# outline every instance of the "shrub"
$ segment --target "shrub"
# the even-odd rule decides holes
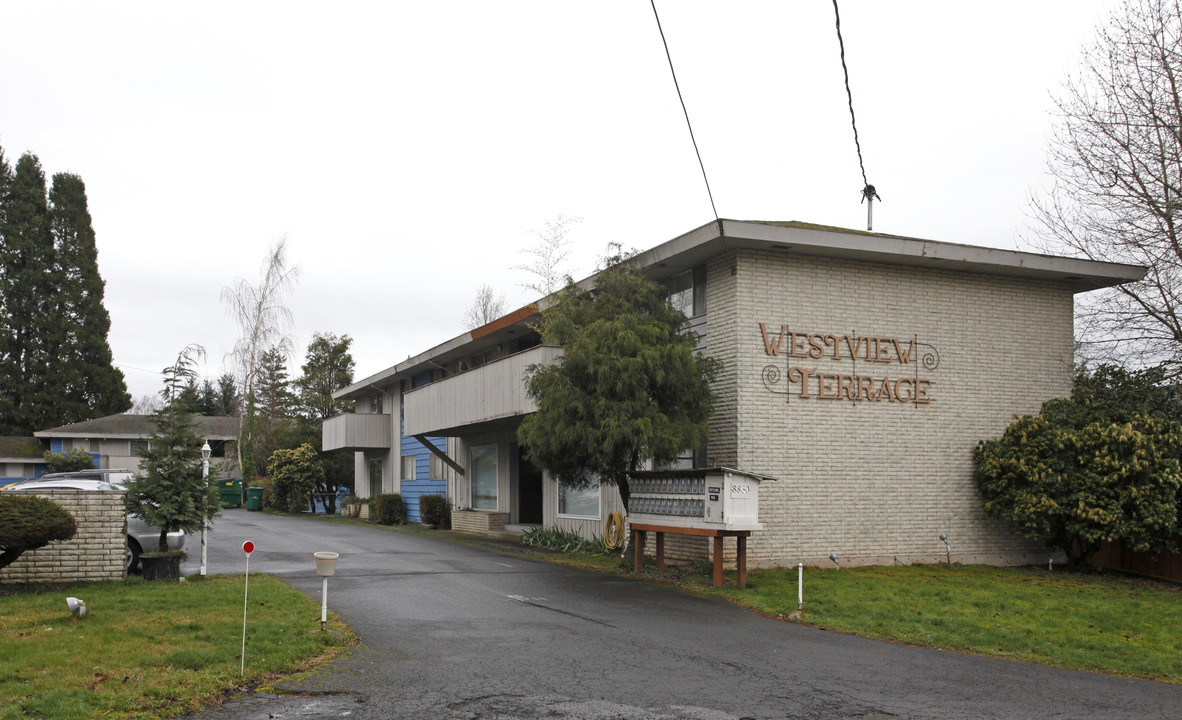
[[[523,543],[527,545],[565,552],[600,553],[604,551],[602,541],[598,539],[589,540],[574,532],[555,528],[544,528],[536,527],[526,531],[523,535]]]
[[[77,527],[74,519],[70,513],[53,501],[42,497],[2,494],[0,498],[0,568],[8,566],[27,551],[43,547],[54,541],[67,540],[75,536]]]
[[[376,512],[379,523],[385,525],[405,524],[408,520],[406,506],[401,494],[394,493],[392,494],[379,494],[375,499],[377,507]]]
[[[427,524],[434,529],[451,529],[451,507],[447,499],[440,495],[424,495],[419,498],[420,506],[420,516],[423,523]]]
[[[317,483],[323,481],[324,473],[323,467],[314,448],[307,442],[297,448],[276,450],[271,457],[268,469],[273,486],[273,500],[276,508],[284,512],[297,513],[309,511],[311,493]]]
[[[57,453],[47,451],[43,452],[43,458],[47,465],[50,473],[67,472],[72,472],[93,469],[95,466],[94,457],[88,452],[78,447],[70,451]]]

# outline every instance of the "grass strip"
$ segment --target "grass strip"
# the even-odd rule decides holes
[[[1031,568],[1005,568],[977,565],[932,566],[917,565],[834,570],[813,568],[804,569],[804,610],[797,615],[797,569],[762,570],[749,574],[746,589],[736,587],[731,573],[726,587],[712,588],[710,577],[695,575],[691,582],[698,591],[721,596],[766,615],[865,637],[1078,670],[1182,684],[1182,587],[1175,584],[1110,574],[1082,574]]]
[[[8,587],[0,597],[0,720],[34,717],[68,720],[153,718],[176,716],[216,702],[236,688],[253,685],[321,663],[357,641],[353,632],[336,619],[330,625],[335,633],[319,633],[320,606],[306,595],[264,574],[250,575],[245,674],[240,673],[245,585],[241,576],[217,576],[180,583],[129,581],[15,591]],[[76,596],[85,601],[89,613],[84,619],[71,618],[65,597]]]

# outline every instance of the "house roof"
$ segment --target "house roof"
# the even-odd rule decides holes
[[[1075,294],[1138,280],[1146,273],[1141,266],[981,247],[826,226],[794,221],[741,221],[722,219],[702,226],[637,255],[629,260],[651,277],[659,280],[684,272],[727,250],[738,249],[760,249],[799,255],[838,258],[869,262],[1062,282]],[[547,302],[544,297],[489,324],[463,334],[333,393],[334,398],[349,398],[433,367],[432,363],[460,349],[476,351],[514,333],[528,331],[530,324]],[[578,283],[588,289],[594,288],[595,274]]]
[[[0,459],[16,462],[22,459],[34,459],[41,461],[44,450],[41,443],[35,437],[21,436],[0,436]]]
[[[143,439],[149,437],[154,429],[150,415],[117,414],[35,432],[35,436],[41,438],[76,438]],[[239,428],[239,418],[231,416],[194,416],[194,424],[198,435],[213,440],[236,440]]]

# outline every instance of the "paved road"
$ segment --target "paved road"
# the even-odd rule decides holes
[[[776,718],[1182,718],[1182,687],[1068,671],[866,640],[761,617],[720,600],[698,597],[649,583],[587,573],[438,540],[309,518],[290,518],[229,509],[216,523],[209,555],[210,574],[243,572],[242,540],[256,542],[250,570],[271,573],[318,599],[320,583],[311,553],[327,549],[341,554],[336,576],[329,581],[329,603],[361,636],[362,644],[321,668],[294,676],[279,685],[288,695],[251,694],[200,714],[200,720],[275,718],[525,718],[630,720]],[[196,551],[184,571],[196,572]]]

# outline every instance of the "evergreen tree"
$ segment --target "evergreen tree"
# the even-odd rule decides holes
[[[333,333],[322,333],[316,332],[308,346],[305,363],[301,367],[302,374],[296,383],[301,414],[307,418],[321,421],[352,410],[352,403],[348,401],[333,400],[332,393],[353,383],[354,363],[350,350],[352,339],[348,334],[339,338]]]
[[[560,481],[573,488],[586,488],[601,483],[617,485],[626,510],[629,500],[628,472],[639,469],[643,460],[668,461],[705,443],[714,396],[710,386],[721,364],[696,352],[697,335],[684,331],[686,316],[670,305],[662,287],[616,257],[595,277],[595,292],[586,292],[572,284],[559,294],[557,304],[544,311],[541,330],[544,342],[564,346],[563,356],[554,364],[530,366],[527,377],[527,390],[539,408],[522,422],[517,435],[531,462],[550,471]]]
[[[122,373],[114,367],[107,339],[111,321],[103,305],[103,283],[98,273],[95,242],[83,182],[74,174],[56,174],[51,192],[47,193],[45,175],[35,155],[25,153],[12,172],[0,149],[0,433],[26,435],[37,430],[127,410],[132,405]]]
[[[237,381],[232,373],[225,373],[218,378],[215,415],[230,416],[238,415],[241,410],[242,397],[238,391]]]
[[[271,456],[282,445],[281,438],[290,437],[294,423],[292,418],[295,399],[291,391],[285,355],[279,347],[273,347],[262,353],[255,387],[256,395],[256,407],[253,455],[256,469],[268,469]]]
[[[351,484],[354,470],[352,452],[322,452],[322,437],[321,428],[325,419],[352,411],[352,402],[332,399],[332,393],[353,383],[354,363],[350,350],[352,338],[346,334],[338,338],[334,333],[315,333],[308,347],[305,361],[301,368],[302,375],[296,382],[298,400],[303,423],[314,447],[318,452],[324,471],[317,481],[315,492],[326,499],[329,514],[335,512],[335,494],[342,484]]]
[[[49,224],[55,253],[54,278],[57,282],[55,321],[66,331],[59,334],[62,343],[50,349],[50,397],[60,398],[58,416],[48,420],[57,425],[123,412],[132,404],[123,373],[113,366],[113,356],[107,339],[110,328],[110,317],[103,303],[105,283],[100,276],[97,264],[97,251],[84,184],[79,176],[67,173],[59,173],[54,176],[49,196],[50,204]]]
[[[3,303],[3,327],[0,336],[0,383],[4,384],[0,397],[0,434],[25,435],[52,425],[43,424],[36,401],[50,384],[46,376],[47,355],[42,340],[53,333],[53,325],[59,321],[48,313],[51,293],[46,292],[46,279],[51,275],[53,250],[49,229],[49,215],[45,176],[38,159],[27,152],[18,161],[10,180],[5,180],[7,190],[0,202],[4,206],[3,223],[0,227],[0,299]]]
[[[287,359],[281,348],[273,347],[262,353],[256,385],[256,411],[260,417],[275,419],[291,417],[295,401],[287,368]]]
[[[220,511],[220,499],[217,485],[203,480],[201,454],[203,439],[197,435],[192,414],[183,397],[184,386],[195,377],[195,359],[205,353],[200,347],[190,345],[180,353],[175,364],[164,370],[165,386],[161,393],[165,406],[151,418],[155,428],[149,439],[149,448],[141,453],[141,473],[127,485],[127,511],[160,528],[158,552],[167,552],[167,534],[174,531],[199,532],[205,518],[214,518]]]

